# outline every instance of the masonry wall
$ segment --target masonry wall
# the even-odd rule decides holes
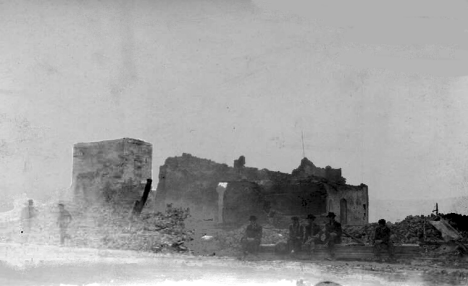
[[[328,179],[331,182],[343,184],[346,182],[346,179],[342,177],[342,173],[341,169],[335,169],[328,166],[324,168],[320,168],[314,165],[311,161],[304,157],[301,161],[300,166],[292,171],[292,175],[297,178],[306,178],[312,176]]]
[[[217,189],[219,183],[224,182],[232,182],[244,180],[249,181],[257,181],[268,180],[273,177],[281,177],[287,174],[265,170],[259,170],[255,168],[243,167],[235,168],[227,165],[214,162],[210,160],[199,158],[185,153],[178,157],[172,157],[167,159],[164,165],[160,167],[159,180],[156,195],[156,210],[162,210],[166,204],[171,203],[177,207],[189,207],[192,215],[202,217],[206,219],[214,219],[219,216],[218,203],[220,201]]]
[[[224,202],[222,207],[223,223],[232,225],[245,224],[251,215],[255,215],[259,218],[260,222],[265,222],[264,217],[265,215],[263,209],[264,199],[264,195],[259,185],[255,183],[246,181],[241,181],[237,182],[229,182],[225,191],[223,200]]]
[[[346,225],[362,225],[368,223],[369,219],[369,210],[368,187],[363,184],[359,186],[340,185],[342,186],[326,186],[328,195],[327,202],[327,210],[336,214],[336,220],[341,222]],[[345,202],[346,202],[346,220],[345,222],[341,211]]]
[[[72,188],[75,199],[89,204],[106,200],[108,201],[113,200],[117,203],[126,203],[132,205],[135,199],[140,199],[147,178],[151,178],[152,158],[152,145],[143,141],[129,138],[111,140],[98,142],[80,143],[74,145],[73,160]],[[115,197],[120,194],[117,201]]]
[[[233,169],[224,164],[219,164],[209,160],[194,157],[189,154],[184,154],[180,157],[173,157],[166,160],[164,165],[160,167],[159,178],[156,195],[156,210],[162,211],[166,204],[172,203],[174,207],[189,207],[192,215],[201,216],[205,218],[213,218],[217,216],[217,208],[218,196],[217,187],[220,182],[236,178],[236,174]]]
[[[339,200],[346,197],[349,207],[349,222],[353,224],[361,224],[369,218],[357,205],[368,204],[367,191],[359,187],[350,186],[339,183],[345,179],[340,177],[339,182],[331,182],[326,178],[308,174],[304,169],[309,163],[303,159],[300,167],[291,174],[245,167],[244,158],[236,161],[235,167],[217,163],[210,160],[198,158],[189,154],[183,154],[182,156],[168,158],[164,165],[160,167],[159,181],[155,198],[157,205],[155,210],[162,211],[167,204],[171,203],[176,207],[190,208],[191,214],[195,217],[231,224],[238,222],[244,223],[252,213],[262,219],[265,214],[262,208],[264,203],[269,201],[274,209],[281,213],[284,217],[297,216],[304,217],[308,214],[321,215],[327,212],[330,199],[333,202],[329,205],[334,209],[339,210]],[[226,189],[219,188],[219,183],[227,183]],[[335,193],[331,191],[333,187],[340,189]],[[337,175],[341,175],[341,169],[337,169]],[[224,198],[219,198],[221,193]],[[221,201],[224,206],[219,206]]]
[[[278,182],[278,186],[274,186],[273,188],[265,188],[265,199],[271,202],[272,207],[283,214],[289,216],[306,216],[310,214],[318,215],[323,214],[326,210],[326,190],[321,183],[314,181],[300,181],[292,180],[286,183]]]
[[[246,223],[250,215],[256,215],[261,223],[265,223],[267,219],[266,213],[268,205],[285,219],[286,224],[282,227],[288,227],[291,216],[297,216],[305,218],[309,214],[320,215],[326,212],[326,190],[321,184],[314,182],[303,183],[291,181],[285,183],[281,181],[271,181],[256,182],[244,181],[228,182],[224,196],[222,210],[224,223],[233,225]]]

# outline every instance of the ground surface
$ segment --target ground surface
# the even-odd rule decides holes
[[[430,263],[396,264],[383,264],[363,262],[323,261],[289,261],[273,260],[272,256],[268,262],[255,257],[249,257],[244,261],[233,258],[213,257],[198,257],[187,255],[182,255],[114,250],[100,250],[88,248],[79,248],[38,245],[24,245],[4,242],[0,247],[0,285],[190,285],[296,285],[298,280],[303,279],[305,285],[312,285],[324,280],[331,280],[344,285],[468,285],[468,270],[440,268]]]

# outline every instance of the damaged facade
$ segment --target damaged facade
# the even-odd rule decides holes
[[[289,224],[289,217],[296,216],[304,217],[308,214],[321,215],[330,211],[335,212],[339,221],[346,225],[361,225],[368,222],[368,190],[366,185],[355,186],[347,185],[339,169],[317,167],[305,157],[297,168],[290,174],[248,167],[244,156],[234,161],[233,167],[208,160],[195,157],[188,153],[181,156],[168,158],[160,169],[155,201],[156,209],[162,211],[170,202],[176,207],[190,208],[190,213],[195,217],[212,220],[227,225],[244,224],[250,215],[256,215],[263,221],[267,219],[267,212],[272,208]],[[87,143],[74,144],[72,189],[75,200],[89,205],[99,202],[106,201],[130,209],[141,196],[147,179],[152,178],[152,145],[140,140],[125,138],[121,139]]]
[[[146,179],[152,178],[152,144],[143,141],[129,138],[87,143],[78,143],[74,145],[73,157],[72,189],[74,198],[79,201],[89,204],[104,201],[112,201],[119,205],[124,205],[133,206],[134,202],[139,199],[146,183]]]
[[[290,174],[254,168],[245,167],[245,160],[243,156],[233,162],[234,167],[195,157],[185,153],[180,157],[168,158],[164,165],[160,167],[159,181],[156,196],[156,202],[159,208],[163,208],[167,203],[171,203],[175,206],[189,207],[193,215],[228,225],[244,224],[250,215],[256,215],[265,222],[267,211],[271,208],[278,212],[289,223],[288,219],[292,216],[304,217],[308,214],[321,215],[329,211],[335,212],[339,221],[345,225],[360,225],[368,223],[368,187],[363,184],[359,186],[346,185],[340,169],[334,169],[330,167],[319,168],[306,158],[302,160],[300,166]]]

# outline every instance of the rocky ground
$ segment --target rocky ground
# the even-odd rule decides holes
[[[393,264],[362,262],[324,261],[297,261],[263,260],[253,257],[245,261],[224,257],[204,257],[185,254],[157,253],[114,250],[99,250],[90,248],[61,247],[29,244],[0,243],[0,285],[94,285],[192,285],[196,284],[205,285],[305,285],[312,286],[321,281],[333,281],[345,285],[468,285],[468,270],[419,264]]]
[[[157,253],[114,250],[99,250],[90,248],[61,247],[29,244],[0,243],[0,285],[94,285],[192,285],[196,284],[205,285],[305,285],[312,286],[321,281],[332,281],[345,285],[468,285],[468,270],[425,265],[420,263],[406,264],[393,264],[362,262],[324,261],[299,261],[261,260],[253,257],[245,261],[224,257],[204,257],[187,254]]]
[[[181,209],[174,209],[168,210],[164,213],[143,213],[139,216],[133,216],[127,211],[123,212],[112,208],[96,207],[81,208],[78,206],[66,205],[73,217],[73,220],[69,227],[68,232],[73,239],[66,242],[67,246],[133,250],[156,252],[165,250],[170,251],[187,251],[183,244],[191,240],[192,232],[185,228],[184,222],[188,217],[188,213]],[[55,204],[45,204],[37,207],[39,214],[33,224],[33,229],[30,235],[21,233],[22,228],[19,221],[14,221],[4,227],[0,236],[0,242],[33,242],[37,244],[55,245],[59,244],[59,230],[57,223],[58,210]]]
[[[235,229],[219,229],[213,222],[192,219],[188,210],[177,208],[169,208],[163,213],[154,213],[144,212],[139,216],[132,216],[129,211],[122,212],[116,208],[108,207],[84,207],[67,205],[74,219],[69,229],[69,233],[73,238],[68,244],[73,246],[84,247],[134,250],[155,252],[164,251],[175,251],[179,252],[190,251],[200,254],[214,252],[219,254],[237,253],[240,249],[239,242],[244,233],[247,224]],[[393,234],[392,239],[396,244],[409,243],[419,243],[425,238],[426,242],[441,241],[442,237],[438,231],[425,221],[434,220],[435,216],[409,216],[405,220],[393,224],[388,222]],[[56,222],[58,210],[55,204],[44,204],[37,207],[39,211],[39,216],[34,225],[34,230],[29,239],[40,244],[59,244],[59,232]],[[267,244],[273,244],[287,241],[288,229],[278,229],[268,224],[264,224],[262,243]],[[362,226],[352,226],[343,228],[346,232],[366,243],[370,243],[370,238],[377,224],[373,223]],[[7,242],[20,242],[25,239],[25,235],[21,233],[21,226],[18,221],[9,225],[8,232],[4,229],[0,237],[0,241]],[[448,217],[464,236],[468,239],[465,217],[451,214]],[[447,246],[443,249],[437,246],[426,245],[424,251],[440,255],[447,252],[456,253],[456,249]],[[344,236],[343,243],[354,242],[351,238]]]
[[[69,205],[69,209],[74,218],[69,233],[73,239],[65,245],[75,249],[124,250],[139,251],[156,254],[173,254],[221,257],[237,257],[240,253],[239,241],[247,224],[237,229],[219,229],[212,222],[192,219],[188,210],[171,208],[162,213],[143,213],[136,217],[127,212],[123,212],[110,208],[88,208],[84,211],[78,207]],[[413,271],[419,275],[426,276],[435,281],[439,278],[446,282],[456,278],[461,281],[467,277],[468,261],[466,256],[460,256],[457,246],[427,246],[421,250],[426,252],[422,260],[400,261],[396,264],[342,261],[331,262],[325,261],[295,261],[290,257],[278,257],[274,255],[257,257],[248,257],[246,263],[253,262],[257,264],[278,262],[287,263],[311,263],[319,265],[327,265],[340,272],[355,270],[395,275],[405,271]],[[59,231],[56,224],[57,210],[54,204],[38,205],[39,215],[33,233],[29,238],[29,244],[46,246],[59,244]],[[389,224],[395,235],[394,239],[398,243],[412,243],[419,242],[422,231],[421,226],[427,217],[411,216],[399,223]],[[287,229],[279,229],[267,224],[264,227],[262,243],[271,244],[287,240]],[[20,233],[21,228],[18,223],[13,223],[6,232],[4,227],[0,237],[2,243],[25,243],[25,235]],[[346,227],[345,230],[365,241],[377,224],[370,224],[362,227]],[[425,232],[427,240],[440,240],[440,234],[428,224]],[[346,244],[352,240],[344,238]]]
[[[392,239],[395,243],[418,243],[423,240],[428,241],[433,241],[433,242],[442,240],[442,235],[427,222],[437,219],[435,215],[429,216],[419,215],[421,216],[408,216],[403,221],[395,223],[387,223],[393,234]],[[368,242],[378,224],[376,222],[362,226],[350,226],[344,228],[346,232],[366,242]],[[450,221],[453,227],[457,229],[462,236],[464,236],[468,241],[468,216],[466,216],[455,214],[442,215],[440,216]],[[352,240],[348,238],[347,241]]]

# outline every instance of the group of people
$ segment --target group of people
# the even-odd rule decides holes
[[[329,256],[327,259],[334,260],[336,252],[336,244],[341,244],[343,231],[340,223],[335,220],[336,216],[333,212],[329,212],[326,217],[327,219],[325,223],[317,224],[315,215],[309,214],[307,217],[307,224],[301,225],[298,217],[292,217],[289,227],[289,236],[287,244],[288,250],[292,255],[305,250],[312,254],[316,248],[315,245],[325,245]],[[388,253],[391,260],[394,260],[394,247],[390,238],[391,232],[387,225],[385,219],[380,219],[371,242],[373,245],[374,253],[377,260],[381,260],[381,254],[385,249]],[[250,216],[250,223],[245,230],[245,234],[241,240],[244,255],[247,255],[248,253],[257,254],[260,249],[263,227],[258,224],[256,216]]]
[[[303,250],[303,247],[312,253],[315,249],[315,245],[321,244],[326,246],[329,254],[329,259],[335,259],[335,245],[341,243],[342,229],[341,224],[335,220],[336,215],[330,211],[326,217],[327,219],[326,223],[320,224],[321,225],[315,223],[316,217],[310,213],[307,217],[307,224],[303,226],[299,222],[299,217],[291,217],[292,222],[289,228],[289,237],[288,244],[291,254],[294,254]]]
[[[38,225],[38,217],[39,213],[34,205],[34,201],[30,198],[26,207],[24,207],[21,213],[21,232],[24,242],[28,242],[30,236],[33,231]],[[57,224],[59,228],[60,232],[60,244],[62,245],[65,243],[65,239],[71,239],[71,236],[67,233],[68,227],[72,220],[71,214],[65,209],[65,205],[62,203],[58,204],[59,211],[57,219]],[[36,229],[39,231],[41,229]]]
[[[292,217],[289,227],[289,236],[287,244],[288,250],[292,255],[305,250],[311,253],[315,250],[316,245],[325,245],[329,255],[328,259],[335,260],[335,245],[341,243],[343,233],[341,224],[335,220],[336,215],[332,212],[328,212],[326,223],[317,224],[315,215],[310,214],[306,217],[307,224],[301,225],[298,217]],[[394,260],[394,247],[391,241],[391,232],[384,219],[379,219],[377,227],[371,241],[374,247],[374,253],[377,260],[381,259],[382,251],[386,250],[389,253],[390,259]],[[246,227],[245,234],[241,240],[244,255],[251,253],[256,254],[260,251],[260,246],[263,233],[263,229],[261,225],[257,223],[257,216],[250,216],[249,220],[250,224]],[[22,228],[21,232],[27,243],[33,228],[37,225],[38,212],[34,205],[34,201],[30,199],[27,206],[23,208],[21,215]],[[63,245],[66,239],[71,239],[67,231],[72,220],[72,216],[65,208],[64,203],[58,203],[59,213],[56,222],[60,231],[60,244]]]

